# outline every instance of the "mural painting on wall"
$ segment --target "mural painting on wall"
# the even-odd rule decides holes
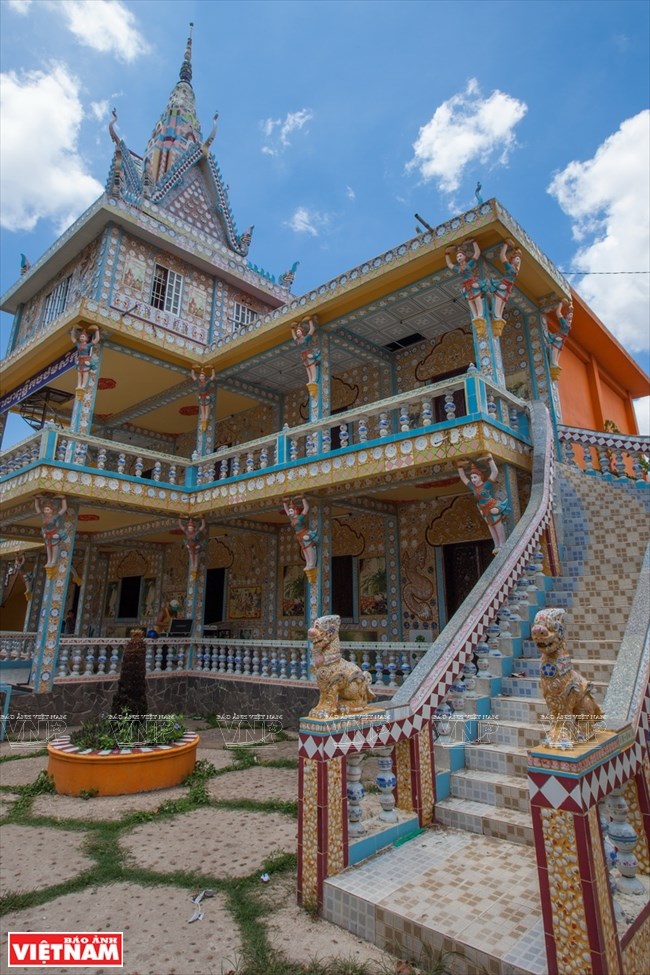
[[[359,560],[359,608],[361,616],[368,616],[385,615],[387,611],[387,596],[386,563],[385,558],[364,558]]]
[[[439,546],[460,541],[471,541],[485,539],[487,534],[485,522],[482,518],[472,498],[462,496],[446,503],[440,500],[437,505],[439,511],[430,521],[425,532],[426,542],[431,546]]]
[[[491,453],[482,458],[478,458],[477,463],[470,469],[469,478],[466,473],[464,464],[458,464],[458,473],[461,480],[472,492],[481,515],[488,527],[494,543],[493,554],[497,554],[506,541],[506,526],[505,517],[510,508],[507,500],[496,497],[493,485],[498,479],[499,473]],[[488,462],[489,473],[487,474],[477,466],[480,461]]]
[[[236,587],[230,590],[229,595],[229,603],[228,618],[232,620],[246,619],[247,620],[260,620],[262,617],[262,586],[256,586],[254,587]]]
[[[456,329],[452,332],[445,333],[440,340],[433,344],[431,349],[425,357],[416,362],[414,370],[415,379],[419,382],[426,382],[442,374],[467,367],[471,362],[473,355],[473,345],[471,335],[462,329]]]
[[[405,551],[402,556],[402,567],[404,580],[402,590],[402,598],[405,609],[410,614],[410,621],[429,626],[437,620],[435,597],[435,577],[433,573],[433,555],[426,543],[422,542],[412,551]]]
[[[117,614],[118,583],[115,581],[109,583],[107,590],[104,615],[108,618],[115,619]]]
[[[302,566],[296,565],[284,565],[282,572],[282,616],[289,618],[294,617],[303,618],[305,614],[305,576]]]
[[[142,607],[141,614],[144,618],[151,619],[155,616],[156,604],[156,578],[149,578],[144,580],[143,585]]]
[[[204,291],[200,290],[194,286],[190,286],[187,292],[188,302],[187,313],[192,316],[203,319],[206,311],[206,295]]]
[[[135,292],[141,293],[143,289],[144,285],[146,270],[146,265],[145,261],[137,258],[132,251],[130,251],[125,262],[123,277],[122,281],[125,288],[128,288]]]

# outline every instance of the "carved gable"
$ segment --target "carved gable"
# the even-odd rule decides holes
[[[196,165],[186,176],[178,190],[162,201],[159,206],[172,212],[177,220],[185,223],[194,229],[207,234],[223,245],[229,246],[224,228],[219,218],[206,178]]]

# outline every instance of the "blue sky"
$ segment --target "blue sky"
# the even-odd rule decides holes
[[[477,179],[484,197],[496,196],[559,268],[607,272],[573,279],[575,286],[644,369],[649,370],[649,168],[648,3],[577,0],[512,2],[325,0],[208,2],[204,0],[1,0],[2,118],[1,160],[2,292],[18,277],[21,251],[34,261],[56,237],[102,190],[113,150],[107,128],[110,107],[118,109],[118,129],[131,149],[141,153],[177,79],[190,20],[194,21],[193,82],[204,135],[208,134],[214,110],[220,111],[219,130],[212,148],[230,187],[231,203],[239,230],[256,224],[250,259],[276,275],[300,259],[294,290],[297,294],[413,235],[416,210],[431,224],[473,204]],[[649,429],[647,401],[641,416],[642,429]],[[3,349],[11,321],[3,315]]]

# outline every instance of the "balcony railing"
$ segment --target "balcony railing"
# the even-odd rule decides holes
[[[633,481],[639,486],[650,485],[650,437],[589,430],[560,426],[558,432],[563,462],[582,470],[587,474],[599,476],[610,481],[626,480]]]
[[[40,463],[59,465],[92,472],[102,472],[123,479],[152,482],[181,491],[212,483],[242,479],[264,472],[329,456],[341,458],[393,442],[396,456],[409,449],[402,443],[420,435],[429,435],[433,446],[443,445],[447,437],[452,445],[460,435],[454,428],[470,426],[480,421],[489,423],[499,431],[495,439],[495,449],[506,434],[530,452],[524,403],[472,370],[465,376],[426,386],[312,422],[207,455],[198,461],[139,448],[47,426],[38,434],[0,454],[0,483]],[[446,416],[442,422],[433,422],[436,414]]]
[[[233,638],[180,638],[161,637],[146,640],[146,672],[154,674],[181,671],[274,681],[311,681],[309,652],[306,641],[276,640],[252,640]],[[427,645],[422,643],[370,642],[342,642],[342,655],[370,674],[373,685],[388,692],[400,686],[425,653]],[[56,678],[92,678],[118,675],[127,638],[61,637]]]

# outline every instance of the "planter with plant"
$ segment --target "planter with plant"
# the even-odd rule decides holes
[[[135,631],[125,649],[120,676],[110,715],[104,714],[83,724],[79,730],[55,740],[48,747],[48,773],[53,779],[57,793],[71,795],[92,794],[101,796],[150,791],[177,785],[190,775],[195,765],[199,735],[186,731],[182,715],[149,715],[146,694],[145,645],[141,631]]]

